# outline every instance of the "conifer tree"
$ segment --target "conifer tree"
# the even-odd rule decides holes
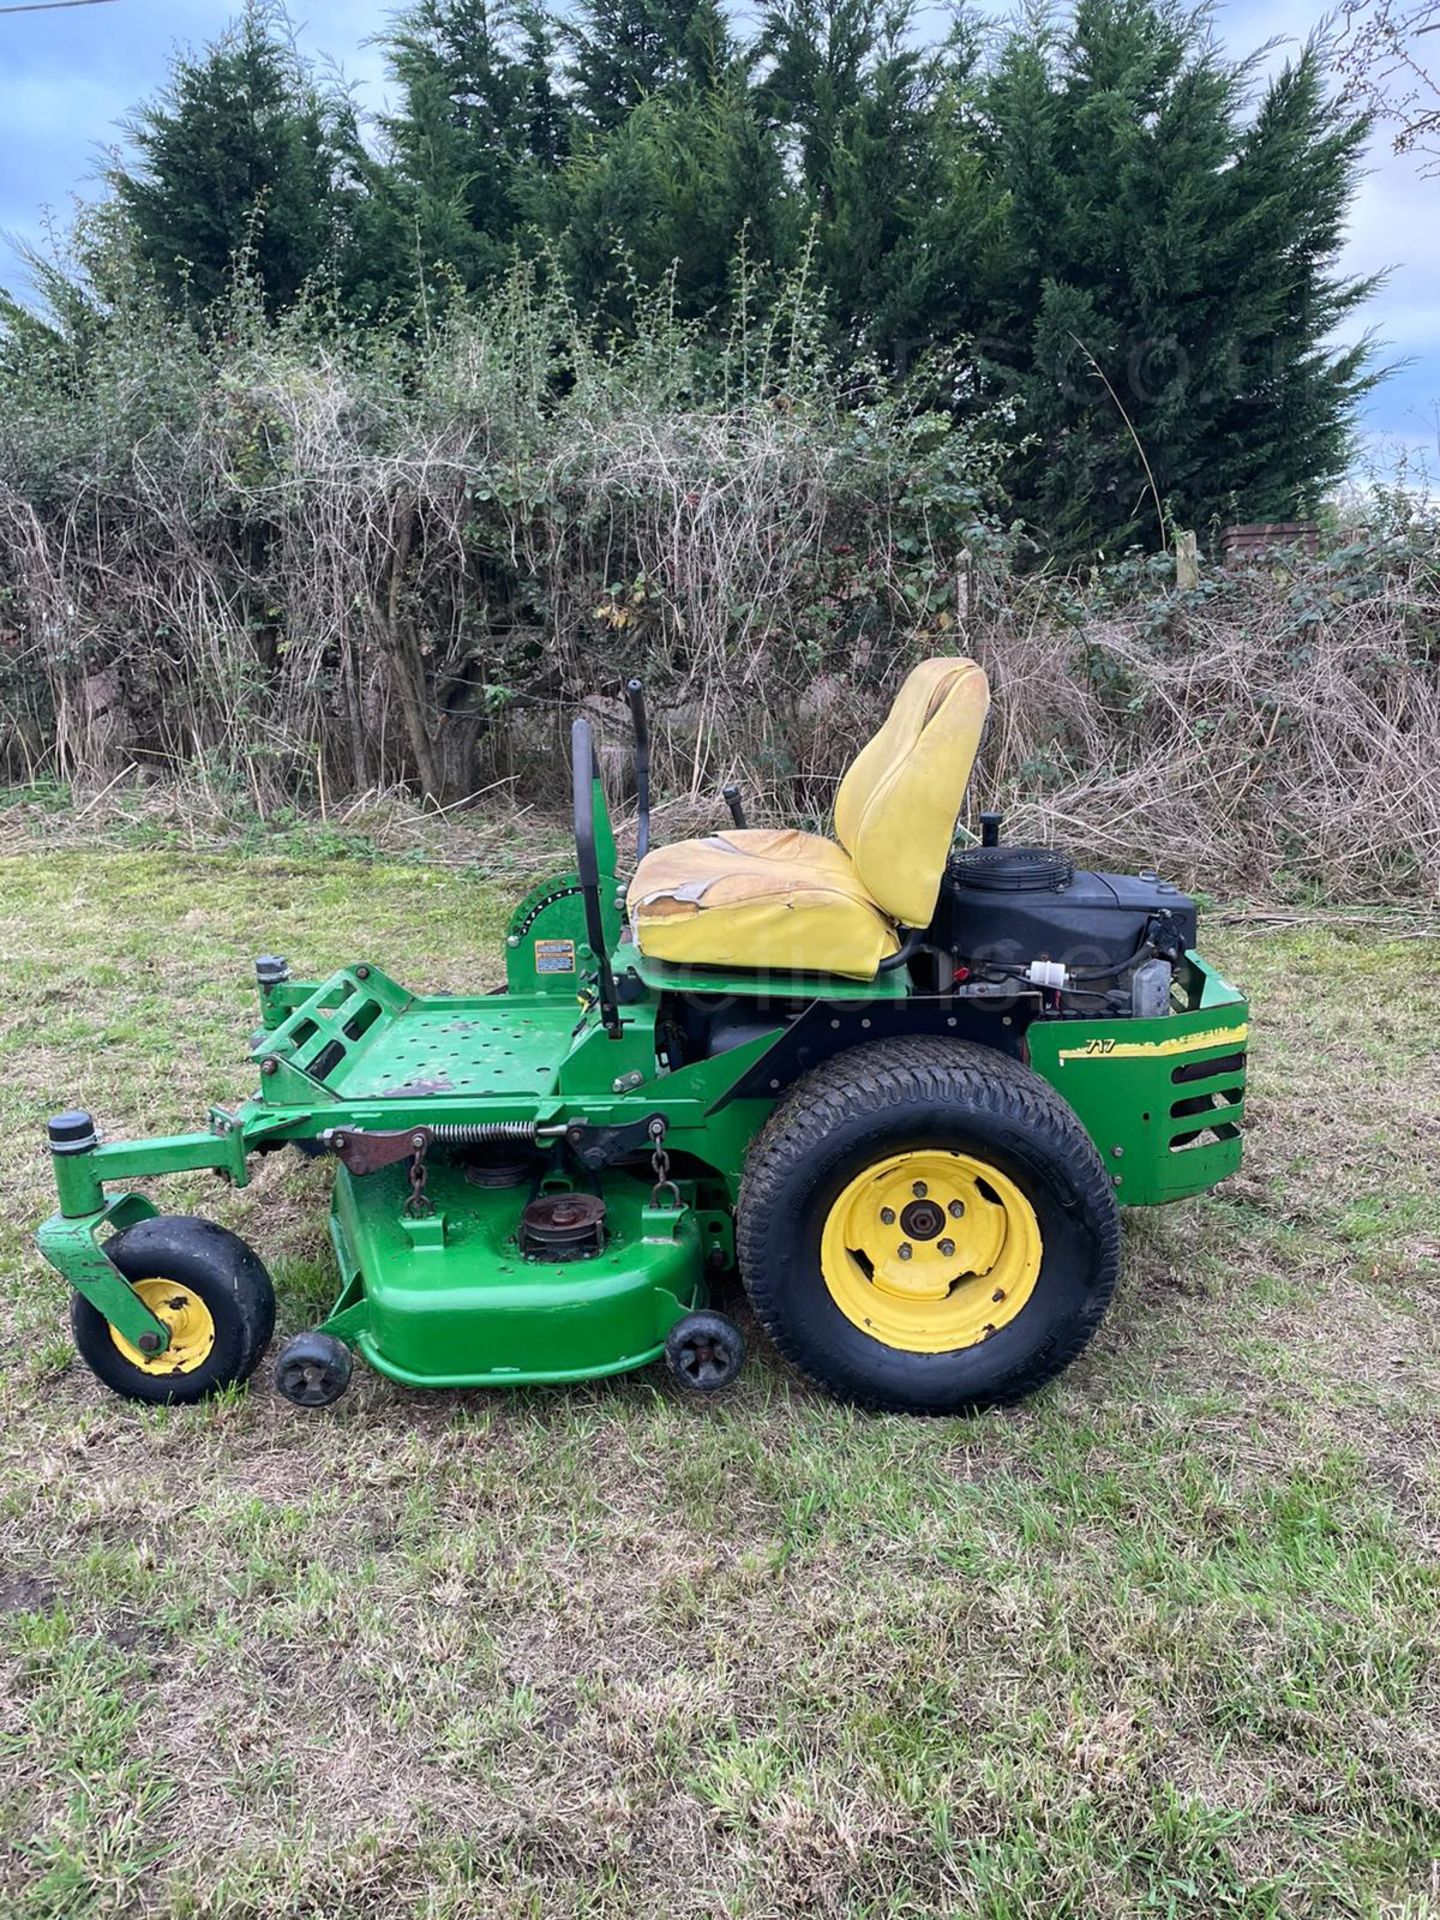
[[[483,286],[520,250],[551,244],[585,313],[607,325],[628,325],[634,291],[670,279],[680,313],[723,320],[743,247],[751,297],[814,236],[814,276],[828,298],[837,360],[850,347],[901,368],[934,347],[969,366],[933,396],[958,409],[1009,400],[1018,441],[1007,483],[1046,551],[1064,557],[1161,539],[1164,526],[1303,513],[1345,465],[1357,400],[1376,376],[1367,344],[1334,345],[1374,283],[1346,282],[1335,266],[1366,129],[1330,92],[1320,52],[1308,47],[1266,85],[1214,43],[1207,14],[1170,0],[1078,0],[1064,18],[1036,2],[987,58],[971,29],[928,44],[909,0],[766,0],[753,43],[744,45],[716,0],[581,0],[574,26],[561,30],[539,0],[411,0],[387,34],[397,101],[373,138],[349,102],[324,95],[291,47],[278,0],[252,0],[235,28],[202,57],[182,56],[164,93],[133,117],[134,158],[113,169],[114,204],[137,261],[175,302],[202,308],[218,296],[242,254],[277,312],[322,274],[365,316]]]
[[[1370,380],[1365,348],[1329,349],[1326,339],[1372,288],[1338,279],[1333,269],[1366,128],[1326,100],[1317,54],[1309,49],[1268,87],[1250,120],[1247,69],[1219,54],[1201,17],[1152,0],[1081,0],[1064,35],[1024,28],[1012,36],[983,100],[995,193],[1005,199],[1012,263],[1008,287],[991,280],[989,312],[964,316],[986,340],[988,372],[1019,402],[1019,432],[1032,442],[1011,475],[1017,499],[1059,553],[1161,539],[1161,517],[1199,528],[1227,516],[1284,517],[1312,507],[1323,484],[1343,469],[1355,400]]]
[[[205,308],[222,293],[242,257],[273,312],[290,304],[310,277],[334,265],[342,248],[351,205],[330,108],[290,45],[286,16],[266,0],[252,0],[231,30],[201,56],[180,55],[164,92],[137,110],[126,129],[134,154],[113,164],[108,179],[129,220],[137,249],[175,305],[192,310]]]
[[[924,237],[952,198],[943,115],[954,96],[949,70],[963,70],[959,37],[943,52],[917,45],[911,0],[769,0],[758,41],[758,96],[780,139],[817,230],[817,275],[830,295],[838,330],[859,330],[868,340],[905,351],[917,345],[927,330],[930,269]]]
[[[681,88],[706,91],[715,86],[734,58],[734,46],[720,0],[581,0],[578,21],[572,32],[574,92],[579,110],[590,126],[603,132],[619,128],[646,99]]]
[[[557,211],[564,255],[581,305],[602,305],[609,317],[622,320],[628,303],[627,280],[652,288],[672,272],[677,311],[689,317],[718,313],[725,303],[742,247],[753,274],[780,268],[791,258],[798,235],[776,145],[759,120],[741,74],[734,72],[714,88],[677,90],[648,98],[609,137],[592,136],[578,149],[563,178]]]
[[[397,280],[439,277],[474,288],[500,270],[528,217],[536,177],[559,162],[568,141],[567,114],[555,84],[553,37],[546,18],[531,0],[418,0],[391,29],[390,66],[400,89],[400,108],[382,122],[389,146],[388,163],[375,182],[375,248]]]

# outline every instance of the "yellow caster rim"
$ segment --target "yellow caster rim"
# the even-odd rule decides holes
[[[1030,1201],[1008,1176],[975,1156],[938,1150],[918,1150],[890,1156],[867,1167],[847,1184],[829,1210],[821,1233],[821,1275],[834,1302],[854,1325],[889,1347],[914,1354],[951,1352],[979,1344],[1016,1317],[1028,1302],[1039,1274],[1043,1248],[1038,1218]]]
[[[189,1286],[157,1277],[131,1282],[132,1288],[150,1311],[170,1328],[170,1344],[164,1351],[147,1355],[111,1327],[111,1338],[118,1350],[133,1365],[150,1375],[163,1375],[194,1372],[209,1356],[215,1341],[215,1323],[209,1308]]]

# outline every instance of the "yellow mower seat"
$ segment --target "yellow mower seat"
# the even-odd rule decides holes
[[[851,764],[836,795],[835,826],[838,842],[792,830],[744,829],[655,849],[640,863],[626,898],[636,945],[648,957],[694,965],[788,971],[817,971],[868,980],[900,944],[897,926],[924,928],[931,917],[988,708],[988,688],[982,668],[969,659],[932,659],[915,668],[906,679],[883,726]]]
[[[705,839],[681,842],[651,851],[641,863],[627,897],[636,942],[643,954],[682,963],[749,969],[834,972],[867,980],[899,945],[892,924],[860,884],[847,853],[829,839],[795,830],[733,829]]]

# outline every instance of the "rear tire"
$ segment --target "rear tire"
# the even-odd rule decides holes
[[[256,1254],[237,1236],[209,1220],[184,1216],[156,1216],[137,1223],[105,1244],[107,1257],[171,1327],[171,1348],[149,1357],[122,1343],[102,1314],[81,1293],[72,1294],[71,1319],[76,1347],[98,1380],[124,1398],[155,1404],[190,1404],[250,1377],[273,1333],[275,1302],[271,1278]]]
[[[964,1041],[909,1038],[857,1047],[826,1062],[792,1089],[758,1136],[747,1161],[737,1217],[737,1249],[743,1280],[758,1317],[782,1354],[808,1378],[844,1400],[870,1408],[933,1414],[967,1413],[1023,1399],[1060,1373],[1086,1346],[1102,1320],[1118,1276],[1119,1222],[1114,1193],[1096,1150],[1074,1113],[1039,1075],[1005,1055]]]

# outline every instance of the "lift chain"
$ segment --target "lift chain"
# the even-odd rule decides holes
[[[426,1154],[430,1137],[428,1131],[418,1128],[411,1136],[412,1151],[409,1169],[410,1194],[405,1206],[406,1216],[413,1218],[425,1217],[433,1212],[433,1205],[427,1195]]]
[[[679,1210],[683,1203],[678,1186],[671,1177],[669,1157],[664,1145],[668,1122],[658,1114],[649,1123],[648,1132],[653,1143],[652,1162],[655,1178],[651,1201],[653,1207],[668,1207]]]

